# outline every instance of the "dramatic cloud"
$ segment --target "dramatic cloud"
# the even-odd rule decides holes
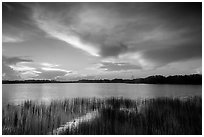
[[[81,40],[77,35],[74,29],[76,29],[69,26],[72,24],[64,24],[63,20],[64,21],[66,22],[69,18],[64,14],[65,10],[64,8],[63,11],[55,13],[51,12],[48,10],[46,10],[46,7],[42,7],[41,5],[37,4],[33,7],[31,6],[33,11],[33,15],[32,16],[34,21],[37,25],[38,27],[44,31],[49,35],[53,37],[66,42],[72,46],[80,49],[85,51],[94,56],[99,56],[98,53],[98,49],[94,47],[95,45],[90,44],[92,43],[86,43]],[[65,15],[65,17],[62,16]],[[55,20],[52,19],[55,18]],[[62,19],[66,18],[65,19],[65,20]]]
[[[19,73],[14,75],[29,77],[53,78],[69,77],[71,70],[86,74],[91,74],[93,70],[85,68],[94,67],[93,64],[102,64],[95,69],[96,73],[115,73],[115,71],[121,71],[121,76],[123,71],[128,70],[132,70],[137,74],[139,70],[145,75],[154,70],[156,72],[161,68],[167,68],[171,64],[177,64],[176,68],[179,72],[186,73],[194,71],[187,62],[192,61],[196,64],[195,68],[198,68],[202,65],[198,65],[202,57],[202,2],[186,3],[133,3],[90,3],[86,2],[76,3],[6,3],[2,3],[2,29],[3,45],[6,55],[11,56],[20,56],[26,52],[31,53],[38,60],[39,64],[32,61],[27,61],[27,64],[22,61],[10,63],[5,63],[3,67],[9,67],[10,71]],[[185,65],[188,68],[182,71],[180,69]],[[53,62],[58,63],[61,65],[52,64],[47,62]],[[185,62],[187,63],[179,66],[179,62]],[[3,71],[4,76],[9,75]],[[171,71],[175,73],[176,69]],[[52,40],[54,44],[50,44]]]
[[[91,3],[69,4],[69,3],[53,5],[54,4],[41,4],[32,4],[28,6],[32,8],[32,17],[38,27],[53,37],[64,41],[73,46],[89,53],[89,55],[106,57],[111,56],[116,56],[130,52],[142,52],[146,58],[157,61],[158,57],[169,63],[168,61],[176,61],[181,59],[179,58],[190,58],[193,56],[201,56],[201,52],[197,52],[197,54],[193,54],[189,53],[189,49],[197,51],[201,46],[201,5],[198,3],[191,3],[191,7],[189,4],[171,3],[166,4],[162,3],[150,3],[146,4],[142,3],[108,3]],[[171,52],[179,50],[180,55],[173,59],[165,54],[171,48]],[[153,53],[159,48],[163,48],[157,52],[157,56],[149,56],[149,53]],[[182,46],[182,53],[179,45],[188,45],[186,46]],[[54,10],[55,7],[58,10]]]

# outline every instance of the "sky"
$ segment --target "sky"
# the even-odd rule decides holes
[[[202,73],[202,3],[178,3],[144,3],[140,2],[106,3],[85,3],[81,2],[73,3],[68,2],[66,3],[58,2],[60,3],[22,3],[2,2],[2,80],[9,80],[41,79],[64,80],[93,79],[135,78],[146,77],[152,75],[164,75],[164,76]]]

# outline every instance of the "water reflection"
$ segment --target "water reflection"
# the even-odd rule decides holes
[[[61,83],[59,84],[3,84],[2,92],[2,101],[3,105],[9,103],[13,103],[18,104],[25,100],[32,100],[41,102],[41,101],[45,102],[49,102],[54,99],[62,100],[66,98],[87,97],[97,97],[101,98],[108,97],[121,97],[133,99],[137,98],[141,98],[164,97],[187,96],[198,95],[202,95],[202,85],[167,85],[145,84],[135,84],[113,83]]]

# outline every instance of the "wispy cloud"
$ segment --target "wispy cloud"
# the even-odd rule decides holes
[[[30,71],[35,70],[35,68],[30,67],[17,64],[18,65],[9,65],[9,67],[10,67],[14,70],[19,72]]]
[[[17,37],[7,36],[3,35],[2,38],[2,42],[5,43],[12,43],[25,41],[22,39]]]
[[[72,71],[64,69],[58,67],[58,65],[53,64],[45,62],[43,63],[37,63],[30,59],[26,59],[21,57],[11,57],[3,56],[2,59],[2,65],[3,71],[2,69],[4,76],[3,74],[3,79],[28,79],[32,78],[39,79],[55,79],[60,76],[61,77],[65,76],[71,73],[72,73]]]
[[[33,62],[33,60],[29,59],[24,58],[26,57],[8,57],[3,55],[2,58],[2,62],[3,64],[12,65],[16,65],[17,63],[26,62]]]
[[[141,69],[141,67],[140,66],[128,63],[118,63],[106,62],[102,62],[100,67],[98,68],[103,69],[106,71],[121,71],[134,70]]]
[[[21,70],[20,71],[30,70],[31,68],[24,66],[19,66],[18,67],[19,63],[26,62],[32,62],[34,61],[30,59],[26,59],[21,57],[12,57],[2,56],[2,71],[4,75],[3,74],[3,79],[21,79],[20,73],[17,71]],[[22,68],[25,70],[20,69]]]
[[[62,15],[59,15],[59,14],[55,16],[52,15],[54,14],[49,12],[51,11],[47,11],[38,5],[39,6],[34,7],[33,8],[33,18],[38,27],[44,31],[51,36],[58,39],[66,42],[70,45],[76,48],[78,48],[89,53],[90,54],[94,56],[99,56],[98,53],[99,52],[97,48],[93,47],[96,45],[92,45],[91,43],[86,43],[82,41],[81,41],[80,37],[77,36],[77,34],[72,27],[73,26],[68,26],[62,22],[61,23],[62,17],[61,19]],[[56,19],[54,20],[53,21],[53,16]]]
[[[57,71],[68,72],[66,73],[72,72],[64,69],[57,68],[45,67],[40,68],[45,71]]]
[[[58,67],[59,65],[47,63],[46,62],[44,63],[39,63],[43,66],[48,67]]]

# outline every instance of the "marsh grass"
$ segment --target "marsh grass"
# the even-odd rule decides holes
[[[89,122],[83,122],[79,124],[79,126],[72,130],[66,130],[63,134],[92,135],[104,135],[111,134],[115,135],[124,134],[149,134],[147,135],[156,134],[202,134],[202,97],[190,97],[185,99],[175,98],[162,98],[138,100],[133,100],[121,98],[108,98],[104,99],[90,98],[78,98],[60,101],[52,101],[50,105],[41,104],[37,104],[31,101],[27,101],[21,105],[17,106],[13,105],[8,105],[3,108],[2,118],[3,126],[3,134],[46,134],[50,133],[61,125],[73,119],[84,115],[89,112],[96,110],[99,112],[100,116]]]
[[[49,106],[42,103],[40,104],[31,101],[27,101],[22,104],[17,106],[13,105],[8,105],[3,107],[2,117],[3,133],[4,134],[29,134],[33,135],[38,134],[46,134],[54,129],[58,127],[62,124],[74,118],[85,114],[89,111],[93,110],[98,105],[94,105],[96,104],[96,99],[83,99],[75,98],[75,99],[60,101],[52,101]]]

